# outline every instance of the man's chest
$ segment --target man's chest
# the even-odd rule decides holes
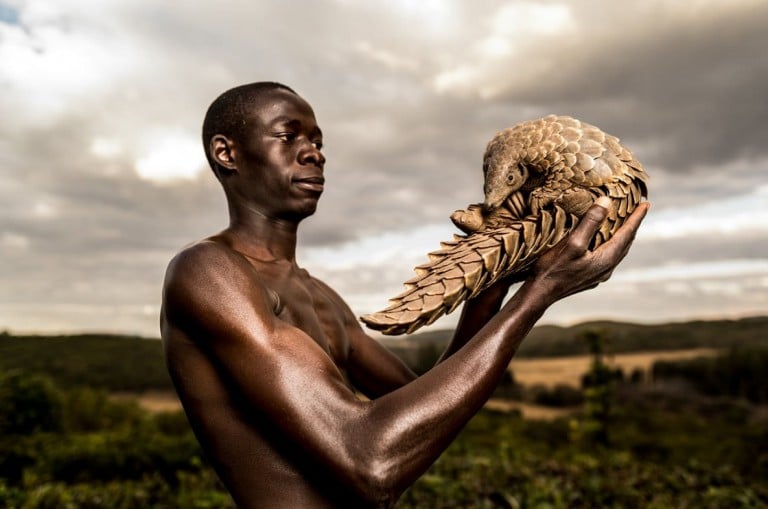
[[[279,302],[275,307],[277,317],[303,331],[328,353],[340,369],[344,369],[348,355],[349,344],[342,313],[331,297],[305,273],[286,277],[265,277],[264,281],[268,288],[277,295]]]

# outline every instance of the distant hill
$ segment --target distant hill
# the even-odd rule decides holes
[[[128,336],[94,334],[63,336],[16,336],[2,332],[0,336],[0,370],[5,371],[16,369],[45,374],[66,388],[78,385],[103,388],[107,390],[141,392],[152,389],[169,390],[172,386],[164,364],[160,340]],[[768,344],[768,317],[754,317],[735,320],[701,321],[649,325],[604,321],[588,322],[570,327],[563,327],[547,325],[534,328],[517,353],[521,357],[543,357],[587,354],[586,345],[577,339],[586,330],[600,330],[610,341],[608,348],[612,353],[685,349],[699,347],[724,348],[741,345]],[[382,342],[412,365],[422,357],[432,357],[447,344],[452,332],[448,330],[438,330],[397,338],[387,338]]]
[[[0,370],[5,371],[16,369],[44,374],[50,377],[63,387],[85,386],[115,391],[141,392],[152,389],[173,389],[164,364],[160,340],[130,336],[90,334],[65,336],[14,336],[7,333],[0,335]]]
[[[591,321],[568,327],[546,325],[535,327],[520,347],[517,357],[546,357],[588,354],[587,344],[577,339],[586,331],[591,330],[601,331],[609,340],[608,349],[614,353],[665,350],[676,350],[700,347],[723,348],[760,343],[768,345],[768,316],[732,320],[698,321],[649,325],[607,321]],[[452,334],[452,330],[438,330],[397,338],[384,338],[383,343],[402,357],[411,360],[415,359],[419,351],[441,349],[447,344]]]

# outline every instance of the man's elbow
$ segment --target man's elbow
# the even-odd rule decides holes
[[[376,458],[364,462],[357,470],[358,481],[356,486],[360,495],[370,507],[383,508],[392,508],[400,496],[407,486],[403,487],[400,473],[392,462]]]

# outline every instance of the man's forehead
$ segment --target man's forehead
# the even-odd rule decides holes
[[[267,124],[281,118],[303,118],[310,117],[314,122],[314,113],[310,105],[301,97],[287,90],[276,89],[252,98],[247,108],[250,117],[254,120],[258,120]]]

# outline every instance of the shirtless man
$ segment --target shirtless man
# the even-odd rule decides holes
[[[605,216],[605,208],[593,206],[573,234],[542,257],[514,296],[501,308],[510,282],[497,284],[465,305],[455,336],[437,366],[418,378],[396,357],[364,333],[352,311],[334,291],[298,266],[295,256],[298,223],[314,213],[324,185],[322,135],[310,105],[289,88],[275,83],[259,83],[231,89],[210,106],[203,126],[204,149],[229,202],[230,224],[225,230],[184,249],[170,263],[165,280],[161,328],[168,368],[194,431],[213,466],[240,508],[296,508],[389,507],[439,456],[493,392],[521,341],[547,308],[557,300],[603,282],[627,252],[648,205],[641,205],[614,239],[592,252],[585,249]]]

